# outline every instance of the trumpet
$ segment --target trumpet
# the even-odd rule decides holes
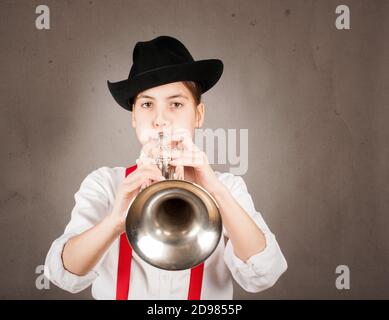
[[[161,181],[151,184],[139,192],[129,205],[126,218],[126,236],[134,252],[146,262],[155,267],[166,270],[183,270],[192,268],[204,262],[215,250],[220,240],[222,233],[222,221],[218,205],[214,198],[203,188],[196,183],[187,181],[175,173],[178,167],[169,166],[170,157],[163,154],[166,149],[166,136],[162,131],[159,135],[160,154],[157,158],[157,164],[166,180]]]

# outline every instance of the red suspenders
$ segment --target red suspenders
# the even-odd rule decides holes
[[[125,233],[120,234],[120,243],[118,263],[117,283],[116,290],[116,300],[127,300],[129,291],[130,283],[131,264],[132,254],[132,249],[128,241]],[[201,294],[204,265],[204,262],[199,265],[191,269],[189,288],[188,295],[188,300],[200,300]],[[130,167],[126,168],[126,177],[136,169],[138,165],[135,165]]]

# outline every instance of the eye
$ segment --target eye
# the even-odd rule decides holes
[[[177,109],[182,107],[183,105],[183,104],[178,102],[174,102],[172,103],[173,107]]]
[[[146,103],[142,103],[141,106],[142,107],[148,109],[151,107],[151,102],[144,102]]]

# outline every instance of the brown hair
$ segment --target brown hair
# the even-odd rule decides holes
[[[196,107],[201,101],[201,97],[202,91],[201,86],[199,83],[192,81],[182,81],[182,82],[185,86],[191,93],[192,94]]]
[[[191,93],[196,107],[201,101],[202,89],[200,84],[194,81],[181,81],[184,85],[190,92]],[[129,100],[130,106],[136,102],[136,97],[134,98]]]

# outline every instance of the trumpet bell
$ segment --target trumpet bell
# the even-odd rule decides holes
[[[214,251],[219,243],[222,232],[222,222],[217,203],[207,191],[198,185],[189,181],[172,179],[154,183],[143,190],[135,197],[129,207],[126,219],[126,235],[133,250],[145,261],[158,268],[168,270],[183,270],[195,267],[208,258]]]

